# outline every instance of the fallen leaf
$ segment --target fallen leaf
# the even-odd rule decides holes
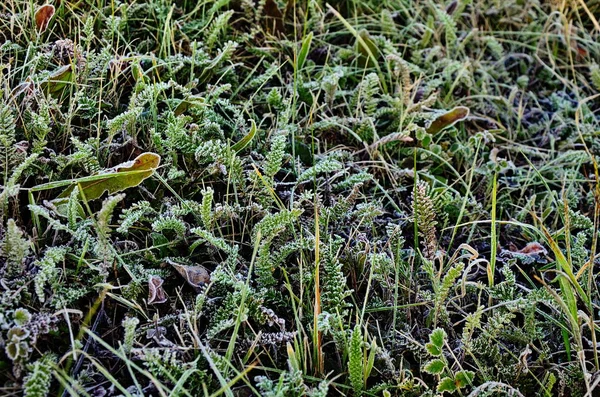
[[[458,106],[447,112],[441,114],[430,123],[426,128],[426,132],[432,134],[439,132],[453,125],[458,122],[466,119],[469,115],[469,108],[462,106]]]
[[[151,176],[159,165],[161,158],[158,154],[147,152],[141,154],[132,161],[123,163],[105,171],[91,178],[84,178],[77,180],[58,197],[59,199],[68,197],[74,188],[79,185],[86,200],[93,200],[102,196],[106,190],[111,194],[124,190],[128,188],[137,186],[144,180]]]
[[[528,263],[546,263],[546,258],[548,251],[540,243],[536,242],[531,242],[521,249],[518,249],[513,243],[509,243],[507,249],[501,249],[500,253],[502,257],[520,257],[530,258],[531,262]]]
[[[540,243],[536,242],[529,242],[525,247],[518,251],[517,252],[521,254],[530,255],[538,255],[542,256],[547,254],[547,251]]]
[[[148,304],[158,304],[163,303],[167,301],[167,296],[162,286],[164,282],[161,278],[157,276],[151,275],[148,282],[149,289]]]
[[[175,268],[178,272],[195,290],[199,290],[201,287],[210,282],[210,275],[207,269],[200,265],[184,265],[174,262],[173,260],[167,259],[166,262]]]
[[[51,19],[55,13],[55,7],[49,4],[45,4],[38,9],[35,14],[35,21],[37,29],[40,33],[44,32],[47,28]]]
[[[33,95],[35,91],[35,86],[31,77],[27,77],[25,81],[26,82],[21,83],[14,88],[11,94],[15,97],[19,96],[21,94],[25,94],[26,96]]]

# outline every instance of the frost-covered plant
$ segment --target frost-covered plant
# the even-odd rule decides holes
[[[12,277],[20,275],[24,269],[24,260],[31,250],[31,244],[25,236],[22,230],[18,227],[13,219],[9,219],[7,222],[6,234],[0,245],[0,256],[5,258],[4,274],[8,277]]]

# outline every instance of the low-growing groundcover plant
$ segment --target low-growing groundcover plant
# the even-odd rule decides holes
[[[10,0],[0,7],[0,394],[34,396],[341,396],[592,396],[600,393],[598,256],[600,120],[600,1],[534,0],[331,0],[78,1],[41,2]]]

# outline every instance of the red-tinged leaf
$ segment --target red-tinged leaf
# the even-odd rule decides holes
[[[455,384],[459,389],[465,387],[473,382],[474,377],[474,373],[471,371],[466,370],[462,370],[455,373]]]
[[[40,33],[44,32],[47,28],[51,19],[55,13],[55,7],[49,4],[45,4],[38,9],[35,14],[35,21],[37,29]]]
[[[525,247],[518,251],[517,252],[522,254],[531,255],[546,255],[547,251],[540,243],[536,242],[529,242]]]

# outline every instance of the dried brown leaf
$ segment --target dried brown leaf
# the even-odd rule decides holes
[[[447,112],[441,114],[435,119],[427,126],[427,133],[434,134],[443,130],[453,125],[458,122],[466,119],[469,115],[469,108],[462,106],[458,106]]]
[[[148,283],[149,289],[148,304],[158,304],[163,303],[167,301],[167,297],[166,293],[162,287],[164,282],[161,278],[157,276],[151,275],[149,278]]]
[[[210,275],[207,269],[200,265],[196,265],[192,266],[179,264],[171,260],[167,260],[167,263],[174,267],[177,271],[194,289],[198,290],[204,285],[210,282]]]
[[[41,33],[45,31],[48,27],[49,23],[51,19],[55,13],[55,7],[49,4],[45,4],[38,9],[35,14],[35,21],[37,29]]]

